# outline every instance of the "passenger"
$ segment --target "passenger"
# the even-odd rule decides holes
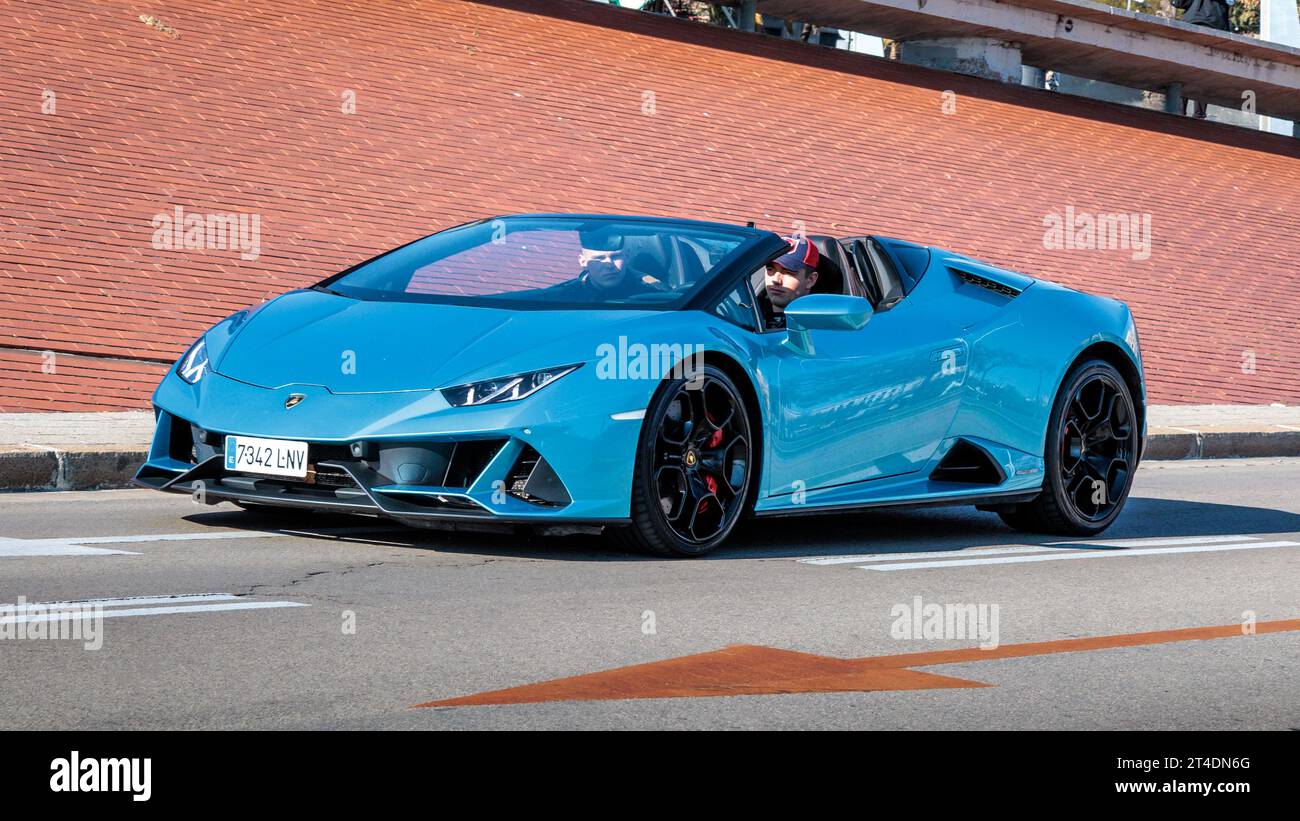
[[[765,280],[765,296],[771,310],[768,319],[769,327],[779,328],[785,326],[783,313],[787,305],[794,300],[811,292],[817,281],[818,275],[816,268],[821,259],[817,247],[805,238],[791,238],[790,251],[767,264]]]

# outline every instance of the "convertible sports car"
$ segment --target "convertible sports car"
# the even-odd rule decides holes
[[[996,512],[1014,528],[1075,535],[1098,534],[1119,516],[1145,442],[1145,387],[1136,329],[1127,307],[942,250],[877,236],[807,237],[818,250],[814,288],[778,312],[765,293],[765,266],[790,250],[790,242],[764,229],[676,219],[560,214],[490,218],[441,231],[225,319],[197,339],[153,394],[158,428],[137,484],[253,508],[304,508],[378,515],[416,526],[534,526],[550,533],[605,529],[630,546],[666,555],[701,555],[723,542],[741,517],[813,514],[888,505],[965,504]]]

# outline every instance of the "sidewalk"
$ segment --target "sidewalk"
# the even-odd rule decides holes
[[[140,464],[145,460],[154,425],[153,413],[147,411],[89,413],[0,413],[0,491],[38,489],[90,489],[126,486]]]
[[[1300,407],[1276,405],[1262,406],[1232,405],[1185,405],[1157,406],[1149,407],[1146,459],[1244,458],[1251,457],[1300,456]]]
[[[0,490],[51,489],[90,489],[126,486],[140,463],[145,459],[154,424],[151,411],[95,413],[0,413]],[[1159,460],[1179,459],[1300,456],[1300,406],[1179,405],[1150,407],[1148,427],[1149,438],[1145,458]]]

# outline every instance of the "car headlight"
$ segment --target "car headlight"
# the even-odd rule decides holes
[[[200,337],[182,357],[176,369],[177,375],[185,382],[192,385],[198,383],[207,369],[209,364],[205,337]]]
[[[508,376],[442,389],[443,397],[454,407],[458,407],[506,402],[522,399],[580,367],[580,364],[571,365]]]

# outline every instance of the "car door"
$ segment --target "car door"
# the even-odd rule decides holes
[[[968,347],[960,335],[960,323],[926,307],[924,278],[907,293],[887,304],[880,304],[868,324],[858,330],[811,331],[813,353],[808,355],[777,342],[771,350],[776,364],[773,395],[774,418],[769,493],[773,495],[863,482],[917,471],[928,462],[947,433],[956,412],[966,369]],[[898,264],[882,254],[884,264]],[[765,336],[783,337],[785,332],[774,332]]]

